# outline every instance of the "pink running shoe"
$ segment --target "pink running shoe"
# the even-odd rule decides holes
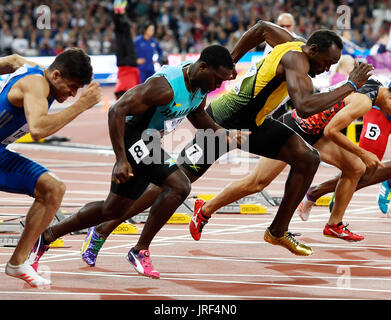
[[[134,248],[133,248],[128,252],[127,257],[128,261],[132,264],[137,272],[142,275],[156,279],[160,278],[160,273],[153,268],[150,258],[150,252],[147,250],[140,250],[137,254],[134,250]]]

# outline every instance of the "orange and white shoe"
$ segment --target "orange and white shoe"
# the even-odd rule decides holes
[[[51,285],[51,281],[40,276],[34,269],[30,264],[29,260],[27,259],[23,264],[19,265],[13,265],[8,262],[5,269],[5,273],[10,276],[23,280],[27,283],[32,287],[43,287]]]

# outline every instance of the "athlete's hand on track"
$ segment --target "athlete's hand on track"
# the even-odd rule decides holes
[[[133,173],[132,168],[128,161],[117,161],[114,166],[112,176],[112,181],[117,184],[124,183],[128,181],[132,176],[133,178]]]
[[[373,153],[363,149],[364,152],[363,153],[360,157],[361,159],[367,167],[368,168],[385,167],[385,165],[378,159],[377,155],[373,154]]]
[[[371,64],[364,63],[358,64],[358,62],[357,61],[354,68],[352,71],[349,76],[349,80],[351,80],[357,87],[357,89],[361,88],[372,74],[371,71],[375,70]]]
[[[99,84],[95,82],[91,82],[86,88],[84,88],[78,100],[86,110],[89,109],[98,103],[102,100],[102,90]]]

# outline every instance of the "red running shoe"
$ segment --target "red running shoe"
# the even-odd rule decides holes
[[[202,207],[205,203],[205,201],[201,199],[197,199],[195,202],[194,209],[194,214],[189,224],[189,228],[192,238],[197,241],[200,240],[203,227],[208,223],[209,218],[205,217],[202,213]]]
[[[325,229],[324,227],[323,234],[326,236],[330,237],[339,238],[348,241],[360,241],[364,239],[364,236],[359,235],[351,232],[351,231],[347,229],[348,223],[346,226],[341,222],[336,225],[332,225],[326,224]]]

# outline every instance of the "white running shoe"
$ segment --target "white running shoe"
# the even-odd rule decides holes
[[[19,265],[13,265],[8,262],[5,269],[5,273],[10,276],[21,279],[27,282],[30,286],[35,287],[40,287],[49,286],[51,283],[51,281],[44,278],[37,274],[37,273],[30,264],[28,258],[23,264]]]
[[[298,213],[300,217],[303,221],[307,221],[309,217],[311,209],[315,204],[315,202],[310,200],[309,200],[307,196],[306,195],[299,205],[297,209]]]

